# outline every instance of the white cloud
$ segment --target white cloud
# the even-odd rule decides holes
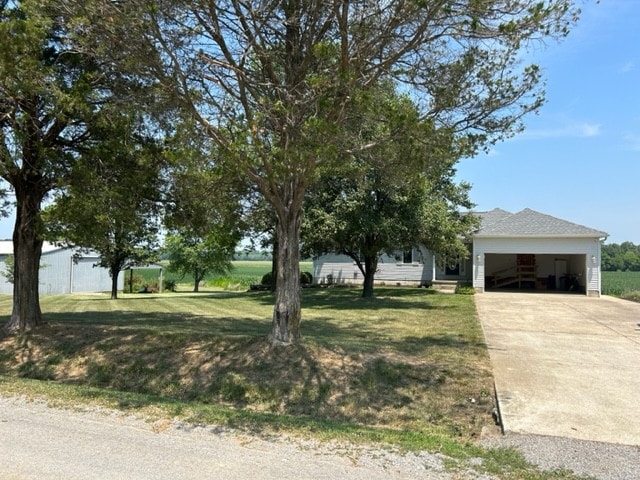
[[[624,73],[628,73],[635,70],[636,68],[635,62],[631,61],[628,61],[619,69],[619,73],[624,74]]]
[[[599,136],[601,133],[601,125],[587,122],[578,122],[552,128],[544,129],[535,129],[527,130],[519,137],[529,139],[552,138],[587,138]]]

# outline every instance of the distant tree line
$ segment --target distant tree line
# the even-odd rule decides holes
[[[602,270],[607,271],[640,271],[640,246],[627,241],[620,244],[615,243],[606,245],[602,244]]]

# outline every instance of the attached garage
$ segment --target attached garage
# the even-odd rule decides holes
[[[515,214],[497,209],[481,215],[481,227],[473,236],[473,286],[480,292],[495,289],[508,289],[546,291],[571,291],[599,297],[601,290],[600,268],[601,240],[607,237],[606,233],[527,209]]]

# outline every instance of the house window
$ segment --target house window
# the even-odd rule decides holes
[[[413,263],[413,249],[410,249],[403,252],[403,263],[408,264],[409,264]]]

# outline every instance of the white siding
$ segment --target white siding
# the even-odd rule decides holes
[[[41,295],[50,295],[70,293],[71,256],[73,252],[69,249],[61,249],[55,251],[42,254],[40,263],[39,282],[39,291]]]
[[[95,254],[83,258],[76,262],[73,258],[73,249],[61,249],[45,252],[41,255],[39,278],[39,295],[53,295],[70,293],[111,292],[111,279],[107,269],[92,266],[97,262],[98,258]],[[13,286],[4,276],[0,276],[0,294],[13,294]],[[118,289],[122,291],[124,282],[122,272],[118,279]],[[0,270],[4,272],[6,255],[0,257]]]
[[[111,292],[111,279],[107,269],[95,266],[99,259],[98,257],[84,257],[73,265],[71,286],[72,285],[72,293],[95,292]],[[121,272],[118,279],[118,290],[122,290],[124,283],[124,274]]]
[[[13,294],[13,284],[9,283],[4,275],[0,275],[0,294]],[[3,255],[0,258],[0,272],[5,273],[6,271],[6,265],[5,261],[8,255]]]
[[[375,277],[377,283],[425,284],[432,282],[433,266],[433,256],[425,249],[414,249],[413,254],[414,263],[402,263],[402,256],[399,261],[394,257],[383,255],[379,261]],[[322,284],[328,283],[328,276],[332,277],[334,283],[343,283],[362,284],[363,276],[354,261],[345,255],[327,254],[313,260],[313,272],[314,282]]]
[[[502,238],[474,238],[473,251],[473,285],[478,291],[483,291],[485,286],[485,254],[554,254],[558,255],[565,254],[571,254],[584,255],[585,286],[587,295],[600,295],[601,287],[600,267],[601,263],[600,246],[599,239],[591,238]]]

